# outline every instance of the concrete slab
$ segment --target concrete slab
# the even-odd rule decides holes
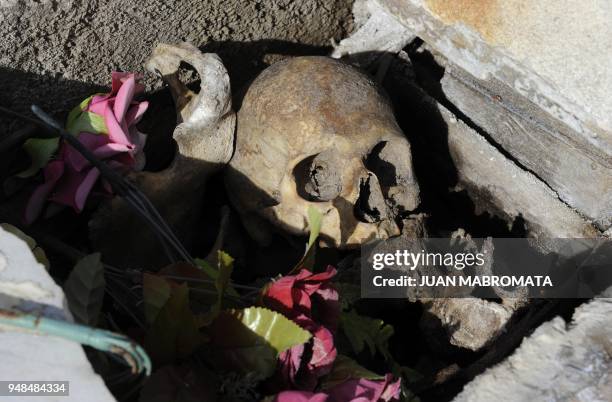
[[[67,340],[34,334],[0,326],[0,380],[21,382],[28,381],[70,381],[70,396],[45,397],[44,401],[72,401],[113,402],[115,399],[105,385],[101,377],[95,373],[87,358],[81,345]],[[43,316],[58,319],[73,320],[68,310],[64,293],[45,270],[44,266],[38,263],[26,243],[14,235],[0,228],[0,309],[16,308],[22,311],[35,311]]]

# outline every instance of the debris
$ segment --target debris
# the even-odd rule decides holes
[[[453,345],[475,351],[479,350],[494,341],[505,328],[514,311],[510,307],[490,301],[474,298],[446,298],[444,299],[433,299],[424,303],[425,313],[420,324],[424,333],[432,335],[442,330],[446,334],[445,338]],[[436,337],[430,335],[429,340],[434,342]],[[433,345],[434,348],[442,345]]]
[[[606,293],[588,303],[577,308],[570,323],[566,323],[563,318],[557,317],[537,328],[533,334],[523,340],[522,345],[506,360],[494,367],[490,368],[467,385],[453,401],[458,402],[468,401],[472,402],[502,400],[510,402],[532,400],[563,401],[570,399],[577,401],[606,401],[612,394],[612,363],[609,351],[612,346],[612,335],[611,328],[612,306],[610,300],[612,289],[608,289]]]

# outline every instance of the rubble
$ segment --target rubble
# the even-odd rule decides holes
[[[446,298],[444,299],[433,299],[424,303],[425,313],[422,318],[420,325],[425,334],[435,334],[443,330],[446,339],[452,345],[474,351],[478,351],[487,346],[496,339],[504,331],[515,310],[509,306],[476,298]],[[433,338],[429,340],[436,342]]]

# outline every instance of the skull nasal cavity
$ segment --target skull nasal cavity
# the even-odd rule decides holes
[[[374,174],[368,173],[367,177],[361,179],[359,197],[355,206],[355,216],[364,222],[370,223],[383,221],[388,218],[388,210],[379,182]]]
[[[341,161],[337,159],[337,153],[332,151],[325,151],[315,155],[311,156],[303,160],[297,164],[294,170],[294,175],[298,194],[305,199],[313,201],[330,201],[339,196],[342,190]]]
[[[398,173],[395,165],[393,162],[393,158],[395,151],[392,150],[392,144],[386,141],[384,141],[377,144],[372,150],[366,159],[365,163],[364,163],[367,169],[375,174],[382,186],[389,187],[398,185],[397,180]]]

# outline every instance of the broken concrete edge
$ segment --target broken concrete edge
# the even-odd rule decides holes
[[[549,76],[542,77],[531,65],[528,57],[519,60],[517,55],[507,48],[511,43],[508,32],[503,32],[504,37],[497,42],[487,37],[492,31],[506,29],[512,22],[497,19],[497,23],[504,22],[504,27],[494,25],[493,17],[482,13],[477,21],[492,24],[488,31],[482,26],[477,27],[470,25],[474,22],[462,14],[465,10],[460,9],[454,10],[452,4],[429,0],[425,2],[416,0],[370,0],[384,10],[410,31],[434,47],[455,63],[479,79],[494,77],[503,82],[573,129],[576,135],[596,148],[603,150],[608,155],[612,155],[612,118],[606,115],[600,105],[578,104],[576,99],[572,100],[557,86],[569,84],[556,82]],[[514,32],[514,41],[529,41],[522,32]],[[521,7],[520,1],[513,1],[507,7],[512,7],[529,9],[531,4],[525,4]],[[532,47],[536,47],[545,53],[541,47],[546,45],[531,42]],[[449,16],[442,12],[447,7]],[[525,22],[525,31],[530,27]],[[597,68],[605,70],[605,65]],[[555,12],[560,10],[555,6]],[[598,107],[598,112],[593,111]]]
[[[522,217],[526,222],[529,231],[534,237],[555,238],[587,238],[601,236],[601,232],[572,209],[558,199],[557,195],[544,183],[528,172],[520,168],[496,149],[483,137],[470,128],[447,109],[438,104],[441,115],[448,125],[448,137],[450,152],[457,168],[460,183],[463,184],[474,200],[475,204],[509,221]]]
[[[0,376],[3,380],[30,381],[69,381],[69,396],[60,399],[70,401],[114,402],[115,400],[102,379],[93,369],[81,345],[64,339],[46,336],[5,326],[0,326],[0,354],[2,361],[0,368]],[[64,293],[47,272],[44,266],[37,262],[27,243],[0,227],[0,310],[36,313],[49,318],[72,321],[72,316],[68,310]]]
[[[354,3],[353,10],[354,17],[357,28],[349,37],[341,40],[339,44],[334,44],[334,49],[331,55],[332,58],[352,57],[352,56],[371,52],[373,57],[383,52],[396,53],[400,51],[415,38],[415,35],[405,27],[397,23],[396,19],[375,2],[363,0],[358,0]]]
[[[461,393],[455,397],[454,402],[474,402],[498,400],[508,401],[545,400],[558,401],[570,399],[578,401],[586,401],[607,400],[612,393],[612,362],[609,352],[612,348],[612,287],[601,296],[577,308],[573,315],[571,323],[566,323],[561,317],[557,317],[539,327],[528,337],[523,340],[521,346],[507,359],[495,366],[488,369],[466,385]]]
[[[612,166],[605,156],[586,144],[573,141],[570,129],[562,123],[553,119],[545,112],[494,78],[486,81],[478,80],[463,70],[447,61],[443,61],[445,70],[441,83],[446,100],[469,118],[470,122],[476,124],[482,134],[522,168],[533,174],[550,187],[564,203],[588,220],[593,222],[599,229],[605,230],[612,225],[612,191]],[[438,56],[437,61],[444,56]]]
[[[419,98],[420,106],[429,113],[439,114],[447,129],[445,133],[428,132],[419,134],[419,138],[434,154],[441,141],[446,146],[457,172],[458,189],[465,189],[473,200],[477,214],[486,211],[507,221],[509,225],[518,218],[523,218],[530,237],[541,239],[562,238],[584,238],[601,237],[603,233],[560,200],[557,195],[549,186],[505,156],[482,136],[449,110],[431,97],[415,84],[404,82],[405,87],[400,90],[412,93]]]
[[[37,262],[27,243],[5,229],[0,227],[0,294],[5,301],[12,300],[20,304],[2,307],[5,308],[11,307],[24,311],[29,311],[29,301],[38,305],[48,306],[48,311],[52,311],[55,318],[65,319],[72,322],[72,317],[67,307],[67,303],[62,290],[49,275],[43,265]]]

